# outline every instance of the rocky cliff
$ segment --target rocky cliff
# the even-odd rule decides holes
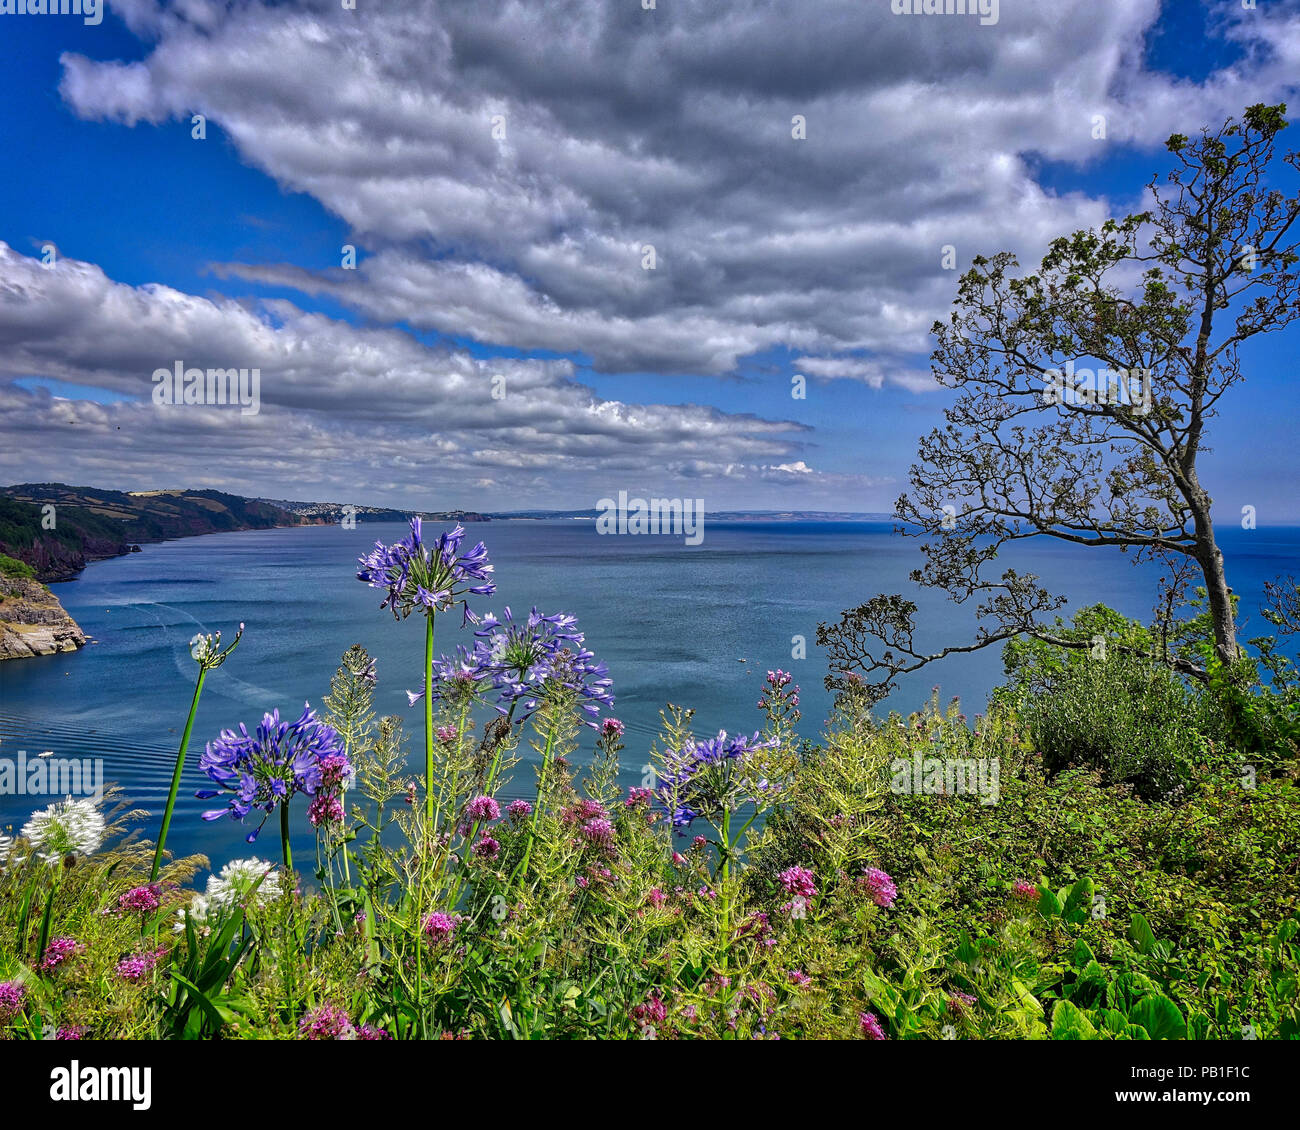
[[[71,651],[82,646],[86,641],[84,633],[65,611],[56,597],[40,583],[32,579],[0,575],[0,660]]]

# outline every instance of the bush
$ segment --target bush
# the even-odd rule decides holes
[[[36,571],[29,564],[0,553],[0,576],[23,579],[33,579]]]

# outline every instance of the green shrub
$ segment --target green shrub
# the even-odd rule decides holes
[[[0,553],[0,576],[24,579],[31,579],[35,577],[35,570],[29,564]]]

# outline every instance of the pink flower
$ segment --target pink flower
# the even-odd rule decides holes
[[[877,906],[887,909],[891,909],[897,896],[897,888],[890,876],[886,873],[876,868],[865,868],[863,879],[859,881],[867,890]]]
[[[474,856],[490,861],[495,860],[500,852],[500,842],[486,833],[481,836],[478,842],[473,845],[471,851]]]
[[[785,889],[788,893],[806,898],[813,898],[817,893],[815,882],[815,877],[812,872],[805,868],[798,866],[792,866],[779,874],[778,878]]]
[[[653,797],[653,790],[649,788],[639,787],[629,787],[628,791],[628,795],[624,803],[626,807],[634,807],[641,804],[649,805]]]
[[[344,816],[344,808],[336,795],[321,791],[314,796],[307,812],[309,822],[315,827],[319,827],[323,824],[330,825],[341,822]]]
[[[663,905],[666,900],[666,896],[659,887],[655,887],[650,890],[647,895],[647,900],[653,907],[657,908]]]
[[[457,926],[457,919],[442,912],[434,912],[427,917],[424,924],[424,933],[435,943],[444,941],[452,937]]]
[[[436,735],[439,741],[450,743],[455,740],[457,736],[456,730],[449,726],[442,726],[437,728]]]
[[[45,957],[38,967],[41,971],[50,972],[73,957],[85,951],[85,946],[70,937],[57,937],[49,942],[46,948]]]
[[[1017,880],[1014,885],[1013,890],[1014,896],[1028,901],[1036,901],[1039,897],[1039,891],[1035,885],[1022,880]]]
[[[466,809],[467,816],[472,820],[479,822],[497,820],[500,816],[501,810],[497,801],[489,796],[483,795],[476,797],[469,802]]]
[[[811,983],[811,978],[806,974],[799,970],[792,970],[788,972],[788,979],[790,984],[800,987],[805,986]]]
[[[516,821],[521,820],[531,814],[532,810],[531,804],[525,800],[520,799],[512,802],[507,808],[507,812],[511,819]]]
[[[623,723],[617,719],[610,717],[605,719],[602,725],[602,734],[606,737],[622,737],[625,732],[625,727]]]
[[[159,960],[166,951],[165,947],[161,947],[156,950],[132,955],[118,962],[116,968],[118,975],[123,979],[132,983],[138,983],[154,970]]]
[[[581,829],[582,836],[591,844],[602,847],[607,847],[612,844],[614,836],[614,829],[612,824],[607,818],[595,818],[586,822]]]
[[[863,1012],[859,1016],[859,1024],[863,1037],[869,1040],[878,1041],[888,1039],[878,1019],[874,1014]]]
[[[159,909],[161,902],[160,896],[161,884],[152,883],[147,885],[136,887],[120,895],[118,899],[118,909],[124,911],[137,911],[145,913]]]
[[[18,981],[0,982],[0,1021],[9,1021],[21,1011],[24,1005],[26,994],[26,987]]]
[[[631,1010],[631,1018],[640,1028],[652,1027],[663,1023],[666,1018],[666,1007],[660,998],[657,990],[652,990],[644,1003],[634,1006]]]

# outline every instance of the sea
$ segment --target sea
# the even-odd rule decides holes
[[[418,617],[399,622],[379,606],[383,594],[356,580],[357,559],[377,541],[392,542],[406,533],[401,523],[357,523],[216,534],[145,545],[141,552],[92,564],[77,579],[52,588],[93,642],[76,652],[0,663],[0,758],[101,759],[106,781],[118,783],[156,825],[164,804],[197,672],[189,644],[196,633],[246,631],[238,649],[206,679],[168,846],[178,853],[204,853],[216,870],[231,859],[279,854],[278,828],[268,825],[253,848],[243,838],[253,827],[198,819],[214,803],[193,797],[207,782],[197,767],[204,744],[242,721],[252,730],[272,708],[295,718],[307,702],[318,709],[343,651],[359,643],[377,660],[376,711],[404,718],[413,772],[422,764],[422,709],[409,707],[405,690],[422,687],[423,625]],[[879,593],[903,593],[919,605],[917,647],[929,650],[972,641],[974,608],[916,588],[908,574],[922,564],[918,540],[879,522],[712,521],[698,546],[668,535],[601,535],[588,519],[513,520],[471,524],[468,534],[487,543],[498,587],[494,597],[471,599],[474,610],[575,614],[588,646],[609,668],[616,698],[614,713],[627,727],[622,765],[626,784],[639,784],[666,703],[692,708],[695,734],[754,732],[764,721],[757,703],[768,670],[785,669],[800,687],[801,734],[816,740],[830,707],[825,654],[816,647],[817,626]],[[1151,619],[1160,569],[1121,553],[1038,539],[1006,547],[998,563],[1038,575],[1075,608],[1101,601],[1134,618]],[[1269,632],[1259,613],[1265,582],[1298,570],[1300,527],[1229,528],[1219,534],[1248,637]],[[946,659],[904,679],[882,710],[920,708],[936,686],[944,702],[959,696],[964,712],[978,714],[1003,676],[999,646]],[[0,832],[12,833],[50,799],[0,792]],[[455,613],[437,620],[436,649],[445,652],[472,638]],[[293,848],[311,858],[315,842],[301,797],[293,809]],[[504,798],[530,795],[534,768],[526,758],[504,790]],[[595,735],[586,730],[577,760],[591,756]]]

